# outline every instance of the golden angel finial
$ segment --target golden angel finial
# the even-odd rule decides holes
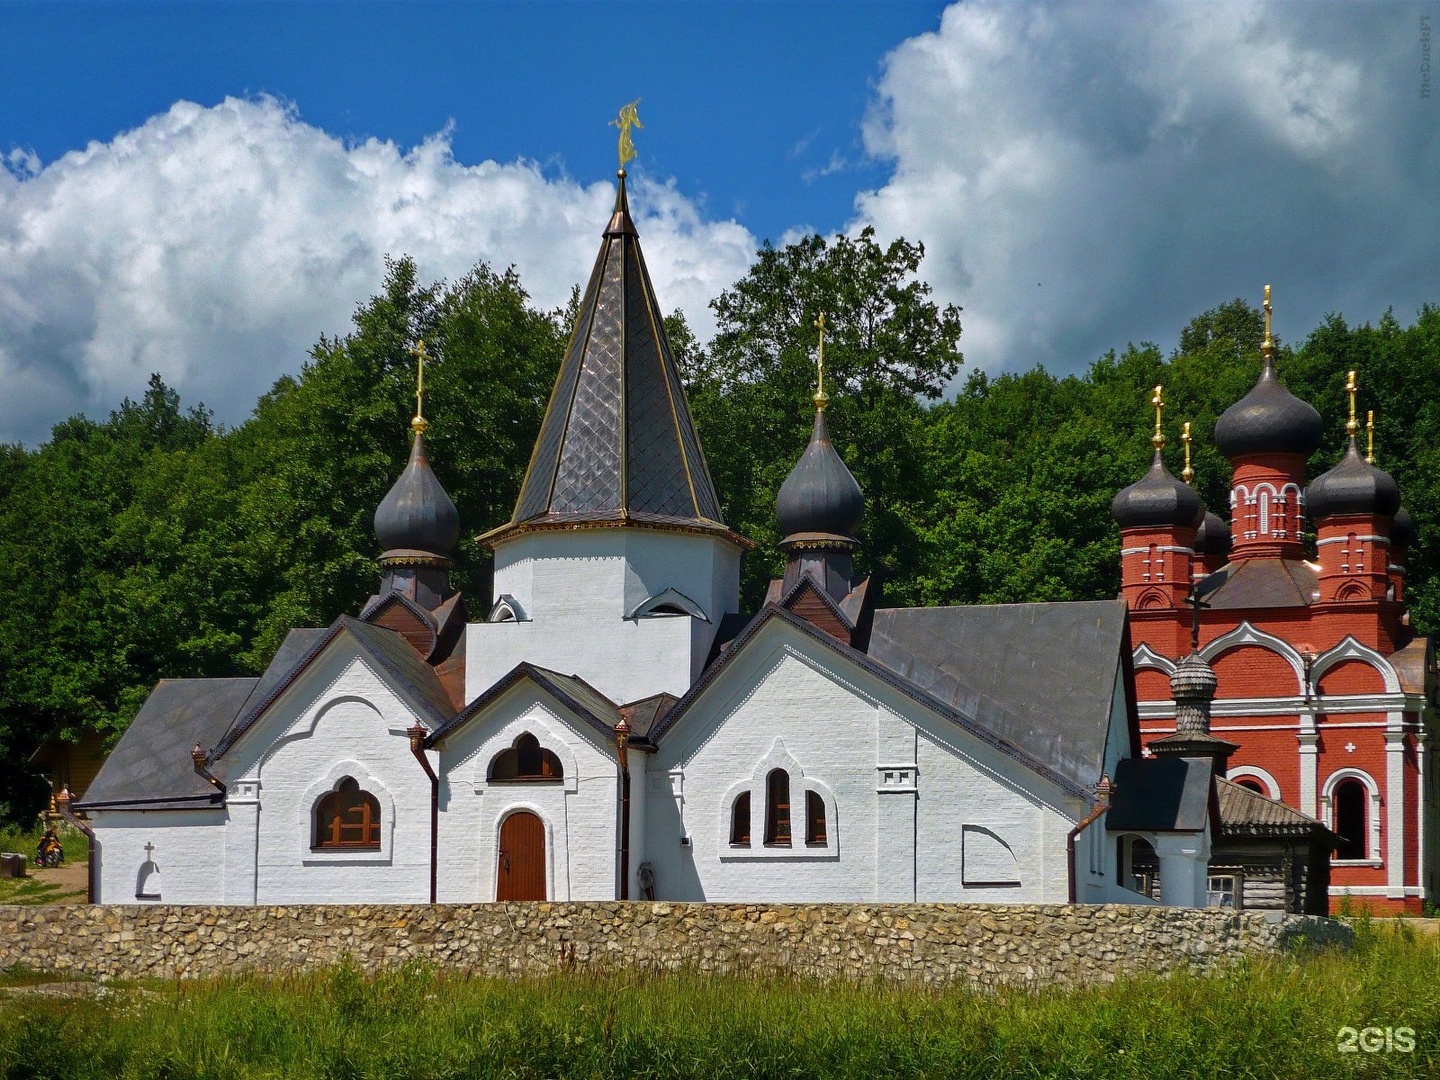
[[[1267,358],[1273,355],[1274,344],[1272,334],[1272,325],[1271,286],[1267,283],[1264,287],[1264,298],[1263,303],[1265,335],[1262,345],[1262,355]]]
[[[818,332],[817,365],[817,389],[813,399],[817,410],[823,410],[828,403],[829,398],[824,389],[824,358],[823,354],[826,322],[823,312],[817,316],[814,325]]]
[[[412,430],[418,435],[424,433],[428,425],[423,415],[424,373],[425,363],[428,357],[423,338],[413,347],[412,352],[417,360],[417,373],[416,396],[417,408],[416,413],[411,422]]]
[[[1193,481],[1195,473],[1191,463],[1191,422],[1185,422],[1182,429],[1181,440],[1184,447],[1184,468],[1181,475],[1182,480],[1188,485]]]
[[[1367,462],[1373,465],[1375,461],[1374,440],[1375,425],[1374,424],[1374,410],[1368,410],[1366,427],[1367,433]]]
[[[1155,408],[1155,429],[1152,438],[1152,442],[1157,451],[1162,450],[1166,442],[1162,429],[1162,415],[1164,406],[1163,397],[1163,389],[1162,385],[1156,385],[1150,400],[1151,405]]]
[[[626,164],[637,156],[631,134],[631,128],[644,128],[638,117],[637,108],[640,98],[622,107],[616,119],[610,122],[610,126],[617,126],[620,131],[618,147],[619,160],[622,173]]]
[[[1346,384],[1346,390],[1349,400],[1349,416],[1346,426],[1347,435],[1354,437],[1358,431],[1358,423],[1356,413],[1356,396],[1358,389],[1357,372],[1353,370],[1348,372]]]

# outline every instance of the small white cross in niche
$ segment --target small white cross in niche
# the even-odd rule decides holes
[[[1352,742],[1348,742],[1344,748],[1348,753],[1353,753],[1357,748],[1356,744]]]

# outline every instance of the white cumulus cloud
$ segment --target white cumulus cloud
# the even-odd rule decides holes
[[[546,176],[533,162],[459,164],[443,131],[409,151],[379,139],[351,145],[302,121],[294,109],[274,99],[229,99],[211,108],[183,101],[139,127],[46,164],[20,150],[0,162],[0,440],[40,441],[54,421],[79,411],[101,416],[127,395],[137,397],[157,370],[189,403],[204,400],[227,422],[239,422],[278,375],[296,370],[319,335],[347,332],[355,306],[378,289],[385,255],[414,255],[423,279],[456,278],[482,259],[498,269],[513,264],[538,305],[557,307],[586,279],[613,201],[613,185]],[[702,335],[712,327],[707,302],[746,271],[756,239],[738,223],[709,221],[674,185],[650,182],[632,179],[632,207],[664,309],[680,307]]]
[[[1440,225],[1440,104],[1420,97],[1419,20],[1423,7],[1252,2],[1208,3],[1019,4],[976,0],[946,9],[939,30],[910,39],[888,54],[864,131],[867,149],[895,165],[889,183],[856,199],[857,222],[926,243],[925,273],[941,296],[964,306],[966,360],[992,370],[1045,366],[1076,371],[1109,347],[1144,338],[1172,344],[1188,318],[1240,294],[1257,302],[1264,282],[1275,283],[1278,329],[1293,339],[1334,310],[1354,321],[1375,320],[1391,305],[1407,320],[1423,301],[1440,301],[1433,269]]]

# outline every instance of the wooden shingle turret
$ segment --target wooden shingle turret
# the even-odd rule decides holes
[[[480,538],[492,546],[514,535],[535,530],[626,525],[724,534],[742,548],[749,545],[724,525],[719,502],[694,427],[628,205],[623,168],[616,201],[546,413],[511,521]]]

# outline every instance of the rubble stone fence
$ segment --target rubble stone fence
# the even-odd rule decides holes
[[[892,904],[721,904],[646,902],[510,902],[472,905],[98,906],[0,906],[0,969],[11,967],[100,978],[202,978],[252,973],[275,974],[327,967],[349,958],[368,973],[419,960],[441,969],[504,977],[539,976],[557,972],[688,971],[740,974],[788,973],[803,978],[882,982],[919,986],[1081,985],[1108,982],[1130,973],[1217,969],[1241,959],[1354,940],[1350,927],[1330,919],[1269,913],[1123,906]]]

